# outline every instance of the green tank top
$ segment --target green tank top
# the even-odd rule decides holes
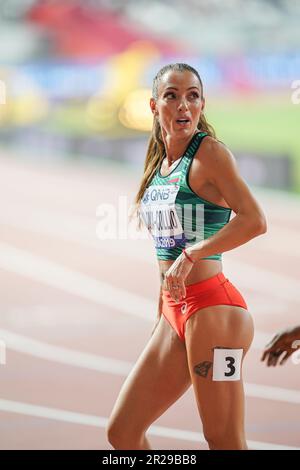
[[[160,174],[161,163],[144,193],[141,202],[141,214],[146,225],[154,240],[157,258],[164,260],[174,260],[181,254],[182,250],[212,236],[228,223],[231,215],[231,209],[210,202],[198,196],[191,188],[188,180],[191,163],[203,139],[208,133],[198,132],[192,138],[184,153],[170,173],[166,177]],[[221,260],[221,252],[202,259],[208,259]]]

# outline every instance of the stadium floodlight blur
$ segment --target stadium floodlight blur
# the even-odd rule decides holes
[[[204,83],[206,100],[206,113],[216,129],[218,137],[229,145],[239,158],[249,180],[255,176],[257,183],[300,191],[300,145],[297,135],[300,108],[291,102],[292,84],[300,77],[299,30],[300,4],[291,0],[264,1],[220,0],[155,1],[139,0],[7,0],[0,3],[0,79],[7,87],[6,105],[0,107],[0,139],[7,144],[36,147],[57,154],[61,151],[74,155],[86,154],[136,163],[146,146],[152,123],[152,116],[149,108],[152,80],[158,69],[167,62],[187,62],[199,70]],[[121,142],[126,136],[126,146]],[[103,150],[99,156],[100,145]]]

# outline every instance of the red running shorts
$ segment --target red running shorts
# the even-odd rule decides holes
[[[185,340],[184,335],[185,323],[194,313],[203,308],[216,305],[229,305],[242,307],[248,309],[246,302],[241,294],[228,279],[224,275],[222,271],[210,278],[186,286],[186,297],[177,303],[172,298],[168,290],[162,288],[162,313],[167,320],[176,332],[181,340]]]

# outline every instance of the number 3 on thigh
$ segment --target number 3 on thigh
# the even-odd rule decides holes
[[[218,348],[214,348],[213,367],[213,381],[236,381],[240,380],[240,375],[242,358],[243,354],[243,349],[232,349]]]

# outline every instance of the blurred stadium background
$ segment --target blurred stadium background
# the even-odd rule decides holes
[[[155,255],[147,241],[141,242],[141,248],[112,241],[103,243],[96,239],[96,208],[102,202],[116,202],[118,195],[135,193],[142,170],[152,119],[148,104],[154,75],[160,67],[169,62],[185,62],[195,67],[203,78],[207,119],[214,127],[219,139],[226,143],[236,156],[243,178],[257,191],[271,223],[267,242],[259,241],[238,249],[247,267],[243,275],[254,283],[243,291],[260,315],[256,322],[263,331],[256,341],[257,349],[249,363],[249,381],[267,380],[264,390],[249,388],[250,401],[259,395],[271,427],[266,428],[254,402],[248,429],[254,448],[259,440],[274,445],[299,446],[299,424],[293,407],[300,404],[299,383],[290,364],[266,379],[264,365],[256,372],[260,349],[276,329],[296,322],[299,305],[299,273],[294,261],[299,257],[300,128],[300,2],[291,0],[185,0],[81,0],[0,0],[0,150],[1,238],[0,255],[2,326],[0,337],[7,346],[7,367],[0,366],[3,393],[0,400],[1,428],[0,448],[109,448],[102,429],[100,434],[86,432],[85,426],[94,423],[92,415],[107,417],[130,363],[113,364],[125,373],[112,372],[115,384],[86,375],[80,376],[75,366],[88,368],[82,374],[105,371],[106,363],[100,354],[134,362],[149,336],[150,328],[145,331],[142,320],[154,320],[156,312],[152,308],[158,289],[157,268],[150,262],[144,248]],[[195,429],[194,436],[178,432],[178,439],[158,426],[152,430],[155,448],[199,448],[195,434],[199,425],[191,404],[181,401],[178,407],[188,419],[181,425]],[[143,292],[145,313],[134,313],[126,319],[102,296],[112,286],[139,296]],[[73,291],[67,281],[67,272],[58,271],[48,261],[102,281],[97,294],[90,291],[84,302],[81,284],[89,279],[77,277]],[[266,268],[272,273],[274,284],[267,287],[267,301],[258,287],[264,283]],[[34,386],[31,390],[19,369],[28,370]],[[273,394],[279,397],[280,407],[274,402],[266,406],[264,401]],[[149,285],[145,286],[137,277],[140,269],[144,270]],[[238,260],[231,252],[228,256],[228,271]],[[113,345],[117,337],[122,352],[126,344],[126,358]],[[174,426],[178,428],[178,415],[167,414]],[[281,386],[292,386],[291,394],[280,394]],[[62,390],[54,390],[53,382],[58,388],[67,376],[69,381]],[[55,418],[66,423],[57,434]],[[283,281],[292,297],[279,292]],[[284,436],[279,434],[279,424],[285,419]],[[94,396],[80,404],[94,386]],[[65,287],[65,293],[60,292],[58,278]],[[63,414],[62,408],[75,411]],[[24,433],[30,424],[32,432]]]
[[[71,155],[91,155],[100,160],[111,159],[136,165],[151,128],[151,115],[148,104],[153,76],[162,63],[184,60],[199,69],[204,81],[207,101],[207,115],[216,128],[218,136],[231,147],[241,161],[241,170],[251,184],[300,192],[300,147],[297,129],[299,125],[299,105],[292,105],[292,93],[299,102],[299,92],[291,87],[299,77],[300,66],[299,49],[299,3],[291,0],[252,0],[248,2],[237,0],[220,1],[190,0],[184,3],[177,1],[125,1],[119,0],[56,1],[2,0],[1,7],[0,79],[6,84],[7,104],[0,108],[0,135],[2,144],[43,149],[43,152],[66,152]]]

